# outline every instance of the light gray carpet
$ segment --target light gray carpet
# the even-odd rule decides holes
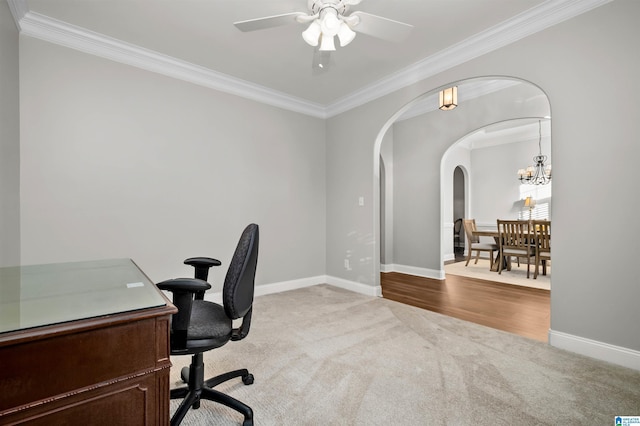
[[[543,343],[384,299],[365,296],[326,285],[259,297],[255,301],[252,327],[247,339],[229,344],[205,354],[206,378],[225,371],[247,367],[255,375],[255,384],[246,386],[238,379],[217,388],[251,405],[254,411],[256,425],[597,425],[613,425],[615,415],[640,415],[640,372],[598,361],[553,348]],[[183,425],[240,425],[243,416],[215,403],[203,401],[200,409],[187,413]],[[180,367],[189,363],[190,357],[173,357],[172,386],[177,386]],[[176,410],[178,401],[172,401],[171,408]]]

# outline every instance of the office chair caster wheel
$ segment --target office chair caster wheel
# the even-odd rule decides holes
[[[252,374],[248,374],[247,376],[242,377],[242,380],[245,385],[250,385],[254,383],[254,377]]]
[[[189,379],[189,370],[190,370],[188,366],[181,368],[181,378],[184,383],[188,383]]]

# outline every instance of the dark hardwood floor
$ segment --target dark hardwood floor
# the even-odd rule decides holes
[[[550,291],[451,275],[447,275],[445,280],[437,280],[393,272],[381,274],[382,297],[468,321],[546,342],[548,341],[548,330],[550,326]]]

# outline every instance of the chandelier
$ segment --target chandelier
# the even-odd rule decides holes
[[[546,165],[545,163],[548,157],[542,154],[541,149],[541,122],[539,119],[539,139],[538,143],[539,147],[539,154],[534,157],[533,158],[535,164],[527,167],[526,169],[518,169],[518,178],[523,184],[538,185],[544,185],[551,182],[551,171],[552,169],[550,164]]]

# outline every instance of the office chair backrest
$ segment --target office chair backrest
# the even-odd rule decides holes
[[[223,302],[225,311],[228,317],[235,320],[244,317],[244,322],[248,322],[242,328],[246,328],[245,335],[248,329],[254,293],[254,282],[257,263],[259,239],[259,228],[257,224],[250,224],[244,230],[238,243],[234,253],[226,275],[223,290]]]

